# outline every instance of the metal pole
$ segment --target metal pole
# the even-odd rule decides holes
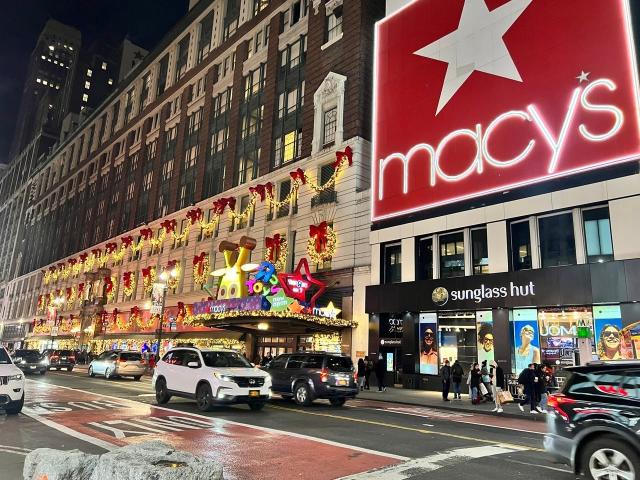
[[[163,322],[165,305],[167,292],[169,287],[165,284],[163,291],[163,296],[162,300],[160,317],[159,322],[158,328],[157,343],[157,358],[160,359],[160,351],[162,338]]]

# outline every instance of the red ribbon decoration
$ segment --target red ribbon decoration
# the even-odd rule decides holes
[[[254,187],[249,187],[249,190],[252,195],[259,195],[262,202],[264,202],[266,193],[265,186],[261,184],[259,184]]]
[[[94,249],[90,252],[97,258],[98,258],[102,256],[102,250],[100,249]]]
[[[106,276],[104,280],[105,284],[105,292],[106,294],[110,294],[112,291],[114,286],[110,276]]]
[[[131,236],[125,236],[127,237],[122,237],[121,240],[123,247],[128,248],[130,247],[133,242],[133,237]]]
[[[321,253],[326,249],[327,237],[327,231],[328,225],[326,220],[318,225],[311,225],[309,228],[309,233],[310,237],[315,238],[315,248],[316,252]]]
[[[344,151],[340,151],[336,152],[336,160],[332,165],[334,169],[338,168],[342,161],[343,161],[344,157],[346,157],[348,161],[348,165],[351,166],[353,162],[353,152],[351,148],[352,147],[347,146]]]
[[[167,270],[171,270],[175,268],[178,263],[178,260],[170,260],[167,265]]]
[[[236,201],[235,197],[228,197],[225,199],[226,204],[231,210],[235,210],[236,202]]]
[[[77,259],[73,258],[71,259],[69,259],[68,262],[70,266],[74,266],[77,262]]]
[[[159,225],[164,229],[167,234],[171,233],[175,231],[177,225],[177,221],[174,219],[170,220],[166,220]]]
[[[57,263],[57,268],[62,271],[63,270],[65,269],[66,265],[65,263],[59,263],[58,265]]]
[[[153,236],[153,230],[150,228],[144,228],[140,230],[140,236],[143,238],[141,239],[147,240]]]
[[[78,295],[81,296],[81,295],[84,291],[84,287],[85,285],[84,283],[80,283],[78,286]]]
[[[199,208],[195,208],[197,209],[189,210],[186,215],[186,216],[190,223],[192,225],[202,219],[203,213],[201,209]]]
[[[269,262],[275,263],[278,259],[280,255],[281,243],[281,238],[280,234],[276,233],[273,237],[266,237],[265,241],[265,245],[267,249],[271,249],[269,257]]]
[[[68,301],[71,297],[72,293],[72,289],[71,287],[67,287],[66,290],[66,297]]]
[[[117,243],[107,243],[105,247],[105,250],[107,254],[110,254],[116,251],[118,247]]]
[[[80,257],[80,263],[84,264],[88,257],[88,254],[86,253],[81,253],[79,259]]]
[[[140,315],[140,310],[138,306],[133,306],[131,309],[130,313],[132,317],[136,317]]]
[[[56,267],[54,266],[52,266],[48,268],[49,272],[54,272],[56,271]]]
[[[292,172],[290,172],[290,176],[295,183],[297,181],[304,185],[305,183],[306,185],[306,180],[304,172],[300,167],[296,171]]]
[[[125,288],[129,288],[131,287],[132,277],[133,272],[129,271],[123,273],[123,284]]]
[[[153,267],[145,267],[141,270],[144,278],[148,278],[151,276],[151,272]]]

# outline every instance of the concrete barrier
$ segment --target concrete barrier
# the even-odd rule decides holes
[[[50,449],[37,449],[27,455],[23,472],[24,480],[136,480],[147,478],[157,480],[223,480],[223,467],[216,462],[200,458],[186,452],[179,451],[164,442],[153,441],[123,447],[99,456],[87,454],[79,451],[62,451]]]

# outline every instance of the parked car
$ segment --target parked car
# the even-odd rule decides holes
[[[172,396],[176,396],[195,399],[199,410],[209,411],[217,404],[248,404],[252,410],[261,410],[271,393],[271,379],[267,373],[254,367],[240,354],[232,350],[203,350],[182,347],[169,350],[156,365],[152,381],[158,404],[166,404]]]
[[[70,372],[72,371],[75,366],[76,362],[76,356],[74,350],[55,350],[49,354],[49,363],[48,370],[56,369],[60,370],[65,369]]]
[[[0,345],[0,409],[4,409],[7,414],[16,414],[21,412],[24,402],[24,394],[25,380],[23,372],[15,365],[5,348]]]
[[[640,478],[640,382],[640,361],[596,361],[583,366],[570,368],[571,374],[561,393],[549,396],[547,423],[548,431],[544,441],[546,450],[572,466],[576,474],[583,474],[590,479],[612,479],[628,480]]]
[[[140,380],[146,369],[146,365],[143,361],[141,352],[114,350],[104,352],[94,359],[90,364],[88,370],[88,375],[92,377],[99,375],[103,375],[107,379],[126,376],[133,377],[136,381]]]
[[[358,392],[355,370],[351,358],[343,355],[321,352],[307,352],[303,353],[284,354],[275,358],[264,368],[271,375],[273,392],[288,398],[293,398],[297,404],[304,406],[310,405],[315,399],[328,399],[333,406],[341,406],[349,399],[355,398]]]
[[[25,373],[37,373],[44,375],[48,369],[49,361],[38,350],[20,349],[14,352],[12,358],[15,365]]]

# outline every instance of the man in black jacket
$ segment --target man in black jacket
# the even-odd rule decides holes
[[[536,386],[539,379],[538,378],[535,371],[535,364],[531,363],[526,369],[521,372],[518,379],[518,383],[524,387],[524,392],[525,398],[519,403],[519,407],[522,412],[524,412],[524,405],[530,404],[530,414],[536,414],[540,413],[535,408],[537,403]]]
[[[456,359],[452,367],[451,372],[451,379],[453,383],[454,396],[454,400],[461,400],[461,386],[462,380],[464,376],[464,371],[458,360]]]
[[[449,401],[448,396],[450,388],[451,378],[451,368],[449,364],[449,360],[445,358],[444,364],[440,372],[442,379],[443,384],[442,389],[442,395],[444,401]]]

